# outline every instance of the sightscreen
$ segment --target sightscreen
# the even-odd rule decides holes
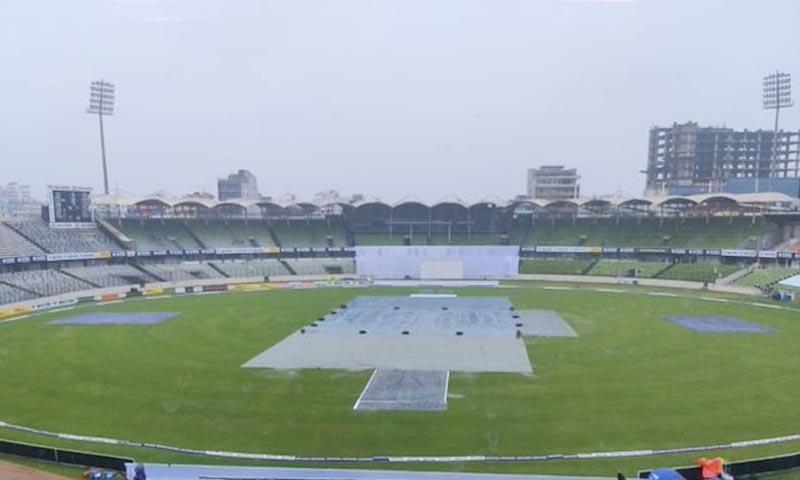
[[[423,260],[420,265],[420,278],[425,279],[461,279],[464,277],[463,268],[463,260],[459,259],[450,259],[446,260]]]
[[[413,278],[436,279],[476,278],[505,278],[517,275],[519,260],[519,248],[514,246],[365,246],[356,248],[356,262],[358,275],[385,278]]]

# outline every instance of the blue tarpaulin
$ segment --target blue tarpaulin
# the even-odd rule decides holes
[[[673,469],[663,468],[659,469],[656,469],[651,472],[649,478],[652,480],[687,480],[680,473]]]

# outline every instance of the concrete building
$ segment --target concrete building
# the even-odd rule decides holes
[[[800,185],[800,131],[779,131],[775,148],[775,160],[772,162],[773,144],[773,130],[736,130],[724,127],[700,127],[697,123],[689,122],[684,124],[674,124],[670,127],[653,127],[650,131],[647,169],[642,172],[646,174],[646,196],[661,195],[687,195],[705,193],[740,193],[777,191],[797,198]]]
[[[218,179],[218,196],[219,200],[237,199],[258,199],[260,196],[258,189],[256,176],[247,170],[240,170],[236,173],[231,174],[226,178],[222,178]]]
[[[3,218],[20,218],[37,217],[41,215],[41,203],[35,200],[31,194],[30,186],[21,184],[14,182],[10,182],[4,187],[0,185],[0,215]]]
[[[561,200],[577,198],[580,196],[579,176],[576,168],[567,169],[563,166],[543,166],[540,168],[533,168],[528,170],[527,188],[527,193],[529,197],[546,199],[551,200]]]

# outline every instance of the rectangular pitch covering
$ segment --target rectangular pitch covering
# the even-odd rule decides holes
[[[409,371],[376,369],[353,407],[356,411],[444,411],[447,407],[447,387],[449,376],[447,371]]]
[[[520,331],[523,336],[550,337],[576,337],[578,336],[574,329],[558,314],[551,310],[523,310],[516,312],[514,320],[516,328]]]
[[[666,320],[684,328],[692,330],[699,333],[752,333],[761,334],[774,332],[773,329],[731,317],[689,316],[667,316]]]
[[[533,373],[523,340],[518,338],[513,318],[514,309],[506,297],[402,297],[360,296],[351,301],[346,307],[331,311],[245,363],[245,368],[302,369],[324,368],[356,370],[370,369],[421,370],[469,372]]]
[[[77,315],[49,322],[52,325],[154,325],[168,320],[178,315],[178,312],[145,312],[139,313],[121,312],[117,313],[113,312],[97,312]]]

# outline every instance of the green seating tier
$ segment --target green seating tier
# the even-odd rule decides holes
[[[771,286],[782,280],[798,274],[800,271],[796,269],[783,267],[770,267],[757,269],[734,282],[736,285],[760,287],[763,288]]]
[[[430,236],[430,245],[500,245],[501,236],[492,234],[451,234],[449,237],[445,234],[436,234]]]
[[[731,274],[743,268],[741,265],[727,265],[710,262],[698,262],[694,263],[677,263],[656,276],[656,278],[667,279],[712,283],[718,279]]]
[[[403,245],[404,241],[405,235],[399,234],[392,235],[386,234],[354,234],[354,240],[356,245],[363,246],[390,245]],[[410,236],[412,245],[427,245],[427,237],[423,235],[415,235],[411,237]]]
[[[282,247],[324,247],[328,246],[328,237],[330,237],[334,246],[347,246],[347,238],[346,231],[343,224],[337,222],[331,223],[321,220],[294,220],[286,221],[280,220],[271,222],[270,225]]]
[[[592,260],[566,259],[524,259],[520,261],[520,273],[525,274],[551,274],[578,275],[582,274],[591,264]]]
[[[643,262],[627,260],[604,259],[597,262],[587,274],[601,276],[628,276],[631,271],[635,272],[634,276],[642,278],[650,278],[655,276],[670,265],[660,262]]]
[[[182,220],[169,219],[149,220],[144,221],[133,219],[126,219],[115,225],[127,236],[133,240],[137,250],[145,250],[192,249],[202,248],[192,236]]]
[[[265,222],[258,220],[246,221],[242,220],[216,221],[192,220],[187,221],[186,225],[202,243],[206,248],[231,247],[268,247],[275,246]]]
[[[670,218],[661,219],[651,218],[638,219],[634,218],[620,219],[610,218],[592,219],[584,218],[565,220],[539,220],[534,222],[527,240],[527,245],[576,245],[628,247],[721,248],[755,248],[758,237],[776,228],[765,220],[759,219],[754,222],[751,217],[734,217],[732,218],[696,218],[692,219]],[[522,226],[512,230],[512,240],[520,241]]]

